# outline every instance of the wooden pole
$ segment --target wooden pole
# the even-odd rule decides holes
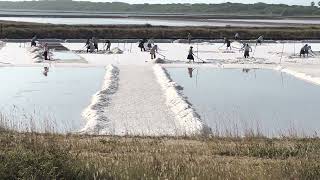
[[[294,57],[296,53],[295,52],[296,52],[295,47],[295,39],[294,41]]]
[[[197,57],[199,57],[199,53],[198,42],[197,45]]]

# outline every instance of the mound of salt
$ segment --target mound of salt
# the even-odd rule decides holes
[[[35,53],[40,51],[41,49],[37,47],[32,47],[28,50],[32,53]]]
[[[122,50],[117,47],[113,48],[110,52],[113,54],[121,54],[124,52]]]
[[[158,58],[153,62],[156,64],[165,64],[166,62],[164,59]]]
[[[174,40],[173,43],[182,43],[187,41],[183,39],[176,39],[178,40]]]
[[[41,57],[42,58],[38,57],[37,57],[35,58],[34,59],[34,63],[42,63],[43,62],[43,58]]]

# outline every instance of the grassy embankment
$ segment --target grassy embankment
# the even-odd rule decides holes
[[[176,39],[185,38],[189,32],[192,34],[193,38],[216,39],[226,37],[232,38],[236,32],[240,33],[242,39],[255,39],[261,35],[264,35],[265,39],[273,39],[280,40],[284,39],[289,40],[312,39],[318,39],[320,36],[320,26],[308,27],[310,26],[300,27],[262,27],[258,28],[248,27],[232,27],[228,28],[224,27],[167,27],[163,26],[137,25],[125,25],[121,26],[117,25],[106,26],[96,25],[52,25],[46,24],[3,22],[0,22],[0,38],[19,39],[30,39],[35,33],[40,38],[78,39],[83,39],[94,36],[106,39],[142,38]]]
[[[164,179],[251,179],[320,179],[320,139],[276,139],[254,138],[207,138],[203,137],[193,138],[172,138],[166,137],[154,138],[95,136],[61,135],[26,133],[18,133],[0,130],[0,179],[58,179],[62,178],[69,179]]]

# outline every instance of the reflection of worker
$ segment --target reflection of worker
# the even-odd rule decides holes
[[[194,77],[193,76],[193,73],[194,69],[192,68],[188,68],[188,73],[190,78]]]
[[[44,67],[43,75],[46,76],[48,76],[49,68],[50,67]]]
[[[247,73],[251,72],[250,71],[250,69],[246,68],[245,67],[242,71],[242,72]]]

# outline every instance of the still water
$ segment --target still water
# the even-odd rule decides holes
[[[61,133],[72,132],[79,130],[85,123],[81,115],[82,112],[90,103],[92,95],[96,93],[100,89],[105,72],[104,68],[66,68],[50,67],[47,73],[43,67],[0,67],[0,80],[2,85],[0,89],[0,112],[2,113],[1,124],[20,131],[29,131],[31,130],[39,132],[50,131]]]
[[[72,52],[68,51],[55,51],[51,53],[53,54],[52,59],[57,60],[70,61],[79,60],[83,59],[80,56]]]
[[[284,135],[313,136],[320,130],[320,111],[317,110],[320,105],[320,87],[295,78],[289,75],[277,71],[256,69],[227,69],[205,68],[198,69],[186,68],[168,68],[167,70],[173,80],[183,87],[183,93],[187,96],[189,100],[201,117],[212,129],[217,135],[237,135],[241,136],[253,133],[271,137]]]
[[[122,25],[139,25],[150,24],[156,26],[220,26],[222,27],[227,26],[231,26],[256,27],[285,26],[302,26],[307,24],[312,25],[320,25],[320,20],[305,19],[303,20],[296,19],[284,20],[274,20],[256,19],[252,20],[248,19],[204,19],[194,20],[194,21],[186,19],[175,20],[171,19],[159,19],[137,18],[61,18],[39,17],[0,17],[0,20],[9,21],[27,22],[42,23],[58,24],[75,25]]]

